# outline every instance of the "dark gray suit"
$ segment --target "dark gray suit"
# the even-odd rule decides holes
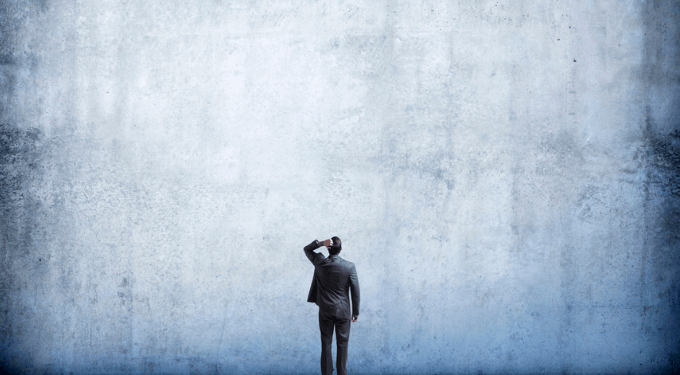
[[[315,303],[319,306],[319,322],[322,344],[321,367],[323,375],[331,375],[333,370],[331,349],[333,329],[336,329],[337,355],[336,363],[338,375],[346,375],[347,350],[350,328],[350,320],[352,315],[359,316],[360,292],[356,269],[353,263],[345,260],[337,255],[331,255],[327,258],[322,254],[313,251],[323,245],[316,240],[303,248],[305,253],[315,267],[314,275],[307,301]],[[352,306],[350,310],[350,290]]]

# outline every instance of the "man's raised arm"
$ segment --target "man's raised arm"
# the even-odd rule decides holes
[[[314,264],[314,260],[316,256],[317,255],[319,255],[313,251],[321,246],[324,244],[315,239],[313,242],[308,245],[304,247],[304,251],[309,260]]]

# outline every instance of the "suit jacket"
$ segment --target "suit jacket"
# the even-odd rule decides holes
[[[305,254],[315,267],[314,275],[308,296],[307,302],[316,303],[320,309],[329,314],[341,319],[350,319],[352,315],[359,316],[360,293],[358,279],[355,266],[352,262],[347,261],[336,255],[331,255],[327,258],[322,254],[313,251],[323,245],[316,240],[304,247]],[[350,290],[351,292],[352,308],[350,313]]]

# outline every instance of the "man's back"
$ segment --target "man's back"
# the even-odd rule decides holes
[[[312,284],[308,298],[308,302],[315,302],[323,312],[331,314],[339,318],[350,319],[352,315],[359,316],[359,288],[357,275],[355,266],[353,263],[343,259],[338,255],[330,255],[327,259],[322,253],[315,253],[312,251],[320,246],[317,240],[304,248],[305,252],[310,261],[314,264],[315,268]],[[350,309],[350,290],[352,299],[352,309]]]
[[[356,276],[356,270],[353,263],[343,259],[337,255],[330,255],[327,259],[321,253],[320,259],[315,264],[315,268],[314,277],[317,283],[316,304],[325,312],[340,318],[350,319],[350,286],[354,295],[353,301],[356,308],[354,315],[358,315],[358,282]]]

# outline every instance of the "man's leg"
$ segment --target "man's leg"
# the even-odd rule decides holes
[[[337,357],[336,366],[338,375],[347,375],[347,368],[346,370],[348,347],[348,343],[350,332],[351,323],[349,319],[337,319],[335,322],[336,337],[337,347]]]
[[[334,326],[333,319],[325,314],[324,315],[320,309],[319,314],[319,325],[321,336],[322,347],[321,356],[321,369],[322,375],[332,375],[333,371],[332,348],[332,342]]]

